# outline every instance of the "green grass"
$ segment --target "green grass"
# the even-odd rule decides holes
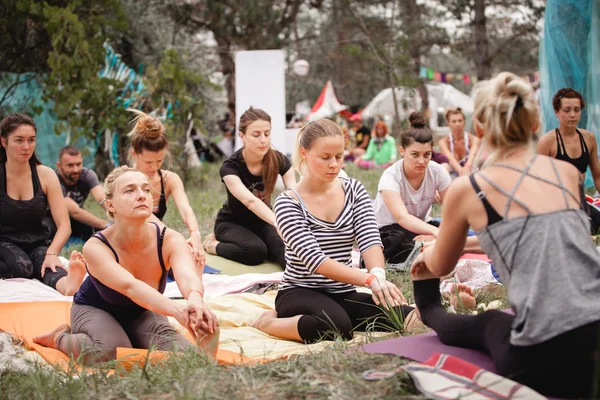
[[[204,357],[190,352],[178,357],[172,357],[165,363],[141,369],[137,368],[124,376],[108,376],[102,371],[96,374],[75,376],[71,374],[38,367],[27,374],[11,372],[0,373],[0,399],[189,399],[322,399],[326,398],[345,399],[369,398],[376,399],[422,398],[406,373],[398,374],[386,380],[369,382],[363,379],[361,374],[367,369],[394,370],[408,361],[399,357],[358,353],[345,354],[346,347],[340,342],[323,352],[260,365],[219,367]]]
[[[376,399],[423,398],[406,373],[402,373],[381,381],[367,381],[362,378],[363,371],[373,369],[385,371],[393,370],[409,361],[400,357],[364,354],[356,352],[346,353],[347,345],[342,341],[337,341],[335,345],[320,353],[293,357],[289,359],[253,366],[218,366],[206,358],[193,353],[171,358],[162,364],[134,370],[121,377],[107,375],[104,369],[95,374],[73,374],[38,366],[27,374],[12,372],[0,372],[0,399],[80,399],[225,399],[320,399],[324,398],[347,399],[367,398]],[[190,203],[196,214],[203,237],[212,231],[215,217],[226,197],[224,187],[219,177],[219,164],[205,164],[190,173],[190,178],[186,184],[186,190]],[[381,171],[363,171],[350,164],[347,170],[349,175],[358,179],[364,184],[371,197],[375,196]],[[400,287],[409,303],[414,301],[410,276],[407,272],[388,272],[389,279]],[[181,220],[174,203],[170,200],[164,221],[170,227],[179,231],[187,238],[187,229]],[[85,208],[104,218],[103,210],[92,201],[88,201]],[[62,251],[65,256],[78,246]],[[439,216],[439,208],[434,208],[433,216]],[[397,329],[396,335],[401,335],[401,329]]]

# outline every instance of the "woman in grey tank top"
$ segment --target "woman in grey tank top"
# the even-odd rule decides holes
[[[474,116],[478,136],[483,138],[492,154],[485,169],[475,174],[457,179],[448,190],[438,239],[433,246],[426,248],[412,265],[415,299],[423,322],[434,329],[444,343],[488,352],[499,373],[549,396],[560,397],[588,397],[597,392],[600,327],[600,257],[589,236],[589,221],[582,207],[582,183],[578,170],[568,163],[536,154],[532,145],[533,133],[539,126],[539,113],[534,93],[530,85],[511,73],[502,73],[490,81],[482,82],[475,92],[476,109]],[[440,303],[439,278],[451,272],[461,254],[469,225],[476,230],[481,246],[490,257],[508,291],[512,314],[494,310],[475,315],[448,314]]]

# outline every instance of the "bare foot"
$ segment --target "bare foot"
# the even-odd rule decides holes
[[[86,273],[85,262],[86,262],[83,256],[80,252],[73,251],[70,258],[68,271],[64,295],[71,296],[75,294],[79,288],[84,278]]]
[[[273,310],[268,310],[263,312],[259,318],[251,324],[250,325],[250,326],[262,331],[264,331],[263,327],[264,327],[265,323],[267,323],[272,320],[277,318],[278,316],[277,312]]]
[[[427,328],[420,319],[420,314],[417,308],[413,309],[406,317],[404,321],[404,332],[412,335],[413,334],[421,333],[426,332]]]
[[[450,302],[454,309],[458,311],[472,311],[476,309],[476,302],[473,291],[470,287],[465,284],[459,284],[455,284],[451,287]]]
[[[219,339],[220,335],[220,329],[217,327],[216,331],[212,334],[207,334],[197,333],[196,342],[196,349],[198,353],[204,353],[209,355],[215,358],[218,350]]]
[[[40,345],[51,348],[56,349],[58,344],[58,340],[62,334],[71,332],[71,327],[67,324],[63,324],[50,332],[33,338],[33,342]]]
[[[213,255],[216,255],[216,247],[219,242],[217,241],[214,233],[209,233],[205,238],[203,245],[206,252]]]

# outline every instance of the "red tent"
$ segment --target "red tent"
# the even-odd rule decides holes
[[[348,106],[341,104],[335,94],[331,80],[328,80],[324,86],[316,102],[313,106],[310,113],[306,118],[310,121],[322,118],[330,117],[344,110],[348,109]]]

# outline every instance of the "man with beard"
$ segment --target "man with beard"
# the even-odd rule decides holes
[[[70,219],[72,233],[71,238],[76,238],[85,241],[90,238],[95,231],[104,229],[108,226],[109,222],[98,217],[82,208],[89,194],[91,194],[94,200],[102,205],[104,198],[104,191],[94,171],[83,167],[83,161],[81,153],[75,146],[64,146],[59,153],[59,160],[56,164],[56,172],[66,200]]]

